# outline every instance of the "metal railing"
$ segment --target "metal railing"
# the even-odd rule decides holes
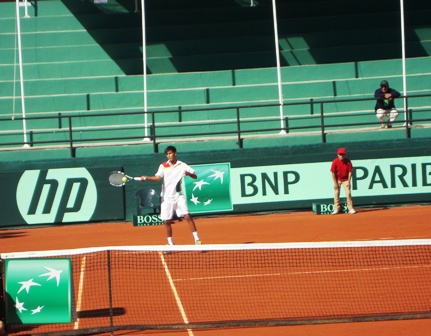
[[[370,127],[380,125],[372,109],[355,110],[347,109],[343,110],[343,105],[355,103],[359,106],[365,102],[374,101],[376,98],[358,98],[354,99],[341,99],[313,100],[298,102],[289,102],[282,104],[286,115],[281,119],[278,113],[280,104],[245,105],[213,108],[186,109],[128,112],[107,113],[61,114],[42,116],[27,116],[26,121],[30,126],[27,130],[26,142],[13,140],[23,134],[21,129],[3,129],[0,133],[0,150],[18,150],[18,146],[25,146],[35,148],[69,148],[71,157],[76,157],[76,148],[96,146],[129,145],[147,143],[152,144],[155,154],[159,151],[158,147],[160,143],[186,141],[236,141],[237,148],[243,148],[244,139],[255,137],[270,137],[278,134],[313,135],[319,134],[322,143],[326,143],[326,137],[329,132],[357,132],[370,131]],[[403,96],[396,101],[400,103],[404,101],[407,113],[398,106],[399,116],[396,123],[404,129],[406,139],[411,137],[412,125],[419,123],[431,125],[431,94]],[[148,125],[149,129],[149,136],[145,136],[143,120],[145,113],[149,114],[151,121]],[[0,125],[24,120],[16,117],[14,119],[0,118]],[[15,141],[1,141],[6,138]],[[201,117],[204,112],[207,118]],[[420,103],[414,104],[417,99]],[[104,132],[103,136],[97,135]],[[415,106],[409,109],[409,105]],[[290,111],[301,111],[296,113]],[[281,129],[280,124],[284,125]]]

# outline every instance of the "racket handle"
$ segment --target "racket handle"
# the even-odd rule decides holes
[[[141,177],[134,177],[133,179],[136,181],[141,181],[142,180]]]

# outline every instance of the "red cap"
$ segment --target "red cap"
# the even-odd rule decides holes
[[[346,152],[345,148],[339,148],[337,152],[338,156],[340,154],[344,154],[345,156]]]

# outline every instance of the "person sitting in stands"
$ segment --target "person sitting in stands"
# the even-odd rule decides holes
[[[395,107],[394,103],[394,99],[400,97],[400,93],[394,89],[390,88],[388,81],[384,80],[380,84],[380,88],[376,90],[374,96],[377,100],[376,102],[375,109],[376,115],[379,120],[381,124],[380,128],[382,129],[386,127],[391,128],[393,123],[398,116],[398,112]],[[388,117],[389,119],[387,123],[385,123],[385,117]]]

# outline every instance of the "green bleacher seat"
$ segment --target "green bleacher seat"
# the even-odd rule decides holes
[[[216,2],[196,0],[177,1],[173,0],[159,1],[146,1],[147,102],[148,111],[156,111],[156,123],[160,124],[159,134],[166,135],[180,122],[184,133],[235,130],[236,107],[241,106],[240,113],[244,132],[253,133],[257,118],[261,127],[279,129],[280,113],[271,1],[261,1],[257,7],[250,7],[248,1],[223,0]],[[129,134],[141,135],[143,120],[140,114],[117,117],[119,113],[144,110],[141,12],[135,12],[135,3],[109,1],[103,5],[87,1],[63,0],[39,0],[37,10],[32,5],[29,9],[30,18],[21,19],[23,56],[27,115],[31,117],[64,114],[76,116],[74,127],[80,127],[80,137],[109,136],[114,125],[124,125],[125,131],[117,131],[119,137]],[[288,135],[274,140],[250,139],[245,141],[245,145],[258,146],[276,143],[280,145],[321,141],[318,131],[321,102],[325,102],[324,111],[333,123],[376,122],[373,99],[353,102],[334,101],[342,99],[371,98],[381,79],[387,79],[394,88],[403,91],[402,68],[399,29],[399,8],[384,0],[378,7],[370,0],[360,3],[341,3],[336,13],[327,1],[310,0],[277,0],[282,92],[284,101],[283,114],[291,128]],[[407,91],[409,95],[431,93],[431,27],[429,23],[431,5],[423,1],[406,2]],[[21,113],[15,30],[15,3],[1,2],[0,7],[0,92],[0,118],[8,118]],[[36,140],[52,141],[64,139],[67,130],[59,128],[59,120],[41,120],[29,121],[29,128]],[[20,141],[22,124],[6,121],[0,133],[0,142]],[[409,109],[428,117],[431,104],[428,97],[409,98]],[[371,132],[377,140],[386,136],[396,138],[402,130],[396,129],[392,132]],[[348,141],[348,135],[330,132],[328,142]],[[426,136],[428,128],[413,130],[413,136]],[[367,132],[359,132],[356,141],[367,139]],[[87,116],[99,113],[110,113],[103,118]],[[396,105],[401,112],[404,107],[401,98]],[[252,109],[244,108],[253,104],[263,105]],[[306,126],[316,126],[315,131],[306,130]],[[213,140],[211,146],[224,147]],[[383,24],[380,18],[383,13],[387,19]],[[221,107],[229,109],[207,110]],[[198,146],[209,146],[203,142]]]

